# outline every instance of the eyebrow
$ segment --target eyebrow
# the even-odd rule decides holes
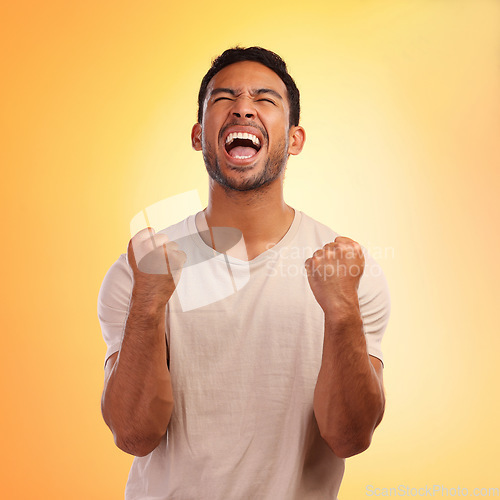
[[[256,95],[269,94],[273,96],[278,99],[283,100],[282,96],[279,93],[272,89],[266,88],[251,90],[251,94]],[[215,95],[223,93],[227,93],[233,96],[237,96],[240,91],[239,89],[225,88],[216,88],[211,91],[210,95],[211,97]]]
[[[266,94],[270,94],[275,97],[281,100],[283,100],[282,96],[277,92],[275,90],[266,88],[261,88],[263,89],[258,89],[255,91],[251,93],[254,93],[256,95]]]

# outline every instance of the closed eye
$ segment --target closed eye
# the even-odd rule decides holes
[[[275,102],[269,99],[262,98],[264,99],[258,99],[259,102],[263,101],[268,102],[275,105]]]
[[[227,97],[220,97],[218,98],[217,98],[213,101],[214,103],[219,101],[222,100],[231,100],[231,98]]]

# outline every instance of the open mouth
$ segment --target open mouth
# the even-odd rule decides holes
[[[259,138],[254,134],[243,132],[232,132],[226,137],[225,148],[228,155],[235,159],[244,160],[251,158],[257,154],[261,148],[261,144]]]

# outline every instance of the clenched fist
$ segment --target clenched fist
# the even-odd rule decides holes
[[[364,258],[362,247],[350,238],[338,236],[333,243],[326,244],[323,248],[314,252],[313,256],[305,261],[305,267],[307,271],[310,287],[318,303],[326,313],[343,307],[358,306],[357,291],[360,279],[364,270]]]
[[[166,303],[174,291],[180,277],[181,271],[186,259],[186,254],[178,248],[177,243],[170,241],[166,234],[156,234],[152,228],[147,228],[138,232],[130,241],[128,247],[128,261],[133,271],[134,279],[134,292],[139,293],[144,292],[153,300]]]

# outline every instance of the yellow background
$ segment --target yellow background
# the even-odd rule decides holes
[[[440,485],[451,488],[499,487],[499,329],[498,202],[500,153],[500,2],[493,0],[384,0],[255,2],[65,1],[27,2],[4,2],[0,11],[0,134],[2,241],[1,349],[0,371],[2,385],[0,495],[4,499],[121,499],[131,459],[116,448],[99,412],[104,346],[96,314],[96,298],[103,276],[128,243],[130,218],[146,206],[178,193],[198,188],[203,204],[207,200],[206,175],[201,156],[190,148],[189,133],[195,118],[198,86],[212,59],[230,45],[262,45],[283,55],[301,91],[307,142],[303,153],[289,162],[285,187],[287,202],[370,248],[385,271],[392,293],[392,316],[383,344],[385,357],[386,415],[368,451],[348,460],[340,499],[365,499],[367,484],[377,487]]]

